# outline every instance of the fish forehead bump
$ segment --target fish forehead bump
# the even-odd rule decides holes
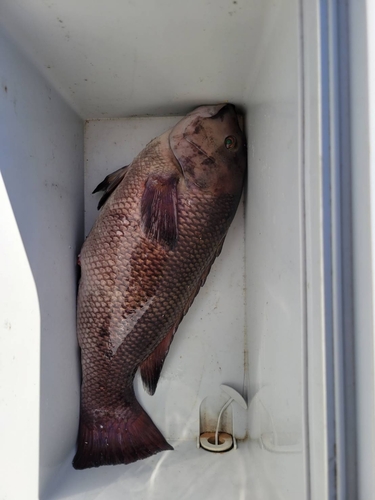
[[[216,191],[234,193],[241,189],[246,165],[246,150],[245,137],[239,123],[238,117],[234,104],[226,104],[200,106],[184,117],[171,131],[169,137],[169,145],[183,172],[185,179],[202,188]]]
[[[203,105],[196,108],[183,117],[172,130],[176,128],[176,127],[180,128],[189,126],[192,121],[199,119],[214,118],[212,119],[223,117],[230,112],[234,117],[238,117],[234,105],[230,103],[222,103],[215,105]]]
[[[233,105],[225,103],[221,103],[223,104],[211,105],[204,105],[200,106],[189,113],[187,114],[185,118],[189,116],[193,116],[196,115],[201,117],[202,118],[212,117],[216,115],[220,110],[226,106],[233,106]]]

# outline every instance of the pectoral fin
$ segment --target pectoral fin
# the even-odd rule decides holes
[[[161,243],[165,244],[172,250],[177,242],[178,234],[178,222],[177,209],[178,197],[177,190],[178,178],[173,176],[169,177],[153,175],[147,179],[141,202],[141,217],[143,230],[147,237]]]

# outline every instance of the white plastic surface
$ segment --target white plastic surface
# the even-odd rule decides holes
[[[0,21],[46,76],[45,80],[6,39],[1,39],[1,106],[0,123],[5,136],[1,164],[6,191],[4,219],[11,247],[5,250],[10,263],[5,277],[13,285],[2,290],[7,315],[2,323],[1,354],[6,353],[5,374],[1,395],[6,417],[5,438],[10,453],[3,453],[1,493],[5,498],[37,498],[39,485],[41,499],[180,499],[307,500],[309,465],[314,475],[312,500],[324,500],[326,464],[324,460],[324,387],[321,379],[323,346],[320,330],[321,310],[314,291],[322,286],[319,273],[312,273],[312,282],[305,283],[305,194],[307,190],[312,213],[307,237],[313,237],[320,223],[320,180],[315,173],[314,140],[311,144],[309,178],[304,179],[302,121],[319,123],[315,115],[302,117],[301,17],[297,0],[266,2],[261,0],[218,2],[139,2],[52,0],[3,0]],[[178,117],[126,118],[102,120],[97,118],[150,114],[182,113],[197,104],[227,100],[241,105],[246,114],[249,157],[248,185],[245,200],[240,206],[221,255],[174,339],[156,395],[147,396],[137,381],[140,400],[175,449],[135,464],[74,472],[71,463],[78,424],[79,370],[75,332],[75,260],[82,240],[94,221],[98,197],[90,192],[109,172],[130,162],[148,141],[176,122]],[[217,456],[196,449],[198,408],[200,401],[222,383],[230,384],[244,394],[249,404],[248,413],[234,408],[236,427],[244,439],[236,452]],[[312,442],[311,463],[306,459],[306,363],[317,374],[309,394],[310,430],[317,439]],[[85,130],[85,166],[81,122],[48,84],[50,80],[87,122]],[[320,269],[320,242],[308,241],[310,270]],[[305,290],[310,292],[309,329],[317,334],[306,348]],[[20,416],[26,400],[30,405],[26,422]],[[317,73],[308,73],[306,86],[314,84]],[[311,91],[313,113],[319,97]],[[306,130],[315,139],[314,128]],[[85,202],[85,230],[82,223]],[[17,459],[19,449],[26,454]]]
[[[39,442],[39,377],[40,316],[39,305],[36,287],[14,214],[2,176],[0,176],[0,207],[1,211],[0,226],[2,241],[0,248],[1,270],[1,281],[8,284],[6,289],[2,286],[0,293],[1,328],[0,333],[0,372],[1,386],[0,405],[1,439],[3,452],[0,458],[0,467],[8,473],[2,478],[1,493],[11,499],[15,483],[24,470],[30,470],[24,482],[24,494],[27,490],[33,498],[37,498],[39,466],[38,462]],[[14,435],[17,429],[22,429],[22,439],[26,445],[21,456],[19,452],[19,440]],[[24,330],[28,332],[27,339],[23,335]],[[8,469],[9,462],[13,464],[12,468]],[[12,262],[12,267],[5,264]],[[23,293],[19,293],[21,288]]]
[[[1,270],[0,325],[0,439],[1,445],[0,462],[1,476],[0,495],[1,499],[38,498],[38,487],[43,491],[46,483],[52,479],[74,446],[79,403],[78,390],[79,371],[75,331],[76,255],[83,238],[83,123],[33,67],[7,39],[0,36],[0,49],[1,85],[0,89],[1,213],[0,266]]]
[[[174,447],[174,451],[164,453],[125,467],[121,466],[107,467],[82,471],[74,471],[68,463],[55,478],[54,489],[46,499],[51,500],[73,499],[78,500],[122,500],[126,499],[137,500],[220,500],[224,499],[243,500],[300,500],[303,487],[303,478],[298,474],[299,468],[300,456],[295,454],[280,455],[262,450],[258,442],[251,442],[246,446],[240,442],[237,450],[219,454],[197,449],[195,441],[171,442]],[[292,482],[289,475],[289,470],[294,470],[295,474]],[[270,469],[279,471],[276,477]]]
[[[355,278],[354,282],[355,310],[355,337],[357,404],[357,446],[359,500],[366,500],[374,496],[375,482],[375,319],[374,311],[375,307],[375,6],[372,0],[356,1],[351,0],[349,4],[351,17],[349,26],[354,50],[350,53],[351,75],[351,97],[350,110],[353,122],[352,152],[353,174],[353,242]]]
[[[221,388],[225,393],[229,395],[231,400],[234,401],[242,407],[242,408],[246,410],[247,408],[247,404],[243,397],[235,390],[231,387],[224,384],[223,385],[222,383]]]
[[[247,339],[249,375],[248,412],[250,438],[259,439],[264,434],[272,432],[282,436],[298,436],[302,444],[305,429],[304,372],[307,365],[304,355],[305,320],[304,315],[304,246],[303,215],[304,207],[303,164],[301,160],[302,141],[300,87],[300,50],[297,41],[299,33],[298,23],[290,23],[299,16],[297,6],[290,2],[282,7],[270,21],[273,27],[266,33],[267,39],[263,53],[264,62],[248,94],[249,106],[246,117],[249,157],[248,186],[246,201],[246,312],[248,335]],[[290,484],[297,476],[301,478],[300,486],[306,481],[305,472],[306,449],[302,445],[294,469],[279,469],[279,462],[273,460],[273,454],[264,448],[262,460],[270,475],[276,480],[283,474],[288,476]],[[291,495],[290,500],[307,498],[307,481],[295,497]],[[283,445],[295,445],[295,437]]]
[[[0,22],[27,51],[46,76],[66,97],[83,118],[119,117],[134,115],[159,115],[184,113],[192,106],[230,100],[246,106],[245,91],[248,81],[253,79],[262,64],[264,45],[260,41],[272,15],[286,3],[270,2],[265,5],[264,0],[219,0],[203,2],[199,0],[141,0],[108,0],[104,3],[100,0],[2,0]]]
[[[202,435],[200,436],[199,440],[201,447],[208,451],[212,452],[221,453],[229,450],[233,445],[233,439],[231,435],[220,433],[220,437],[217,445],[215,442],[215,436],[212,432],[210,436]]]

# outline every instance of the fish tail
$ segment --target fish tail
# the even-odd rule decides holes
[[[147,414],[135,399],[132,404],[124,409],[111,411],[107,411],[101,415],[96,415],[89,418],[87,413],[82,412],[81,416],[76,454],[73,460],[73,468],[78,469],[83,469],[105,465],[128,464],[166,450],[173,450],[172,446],[168,443]]]

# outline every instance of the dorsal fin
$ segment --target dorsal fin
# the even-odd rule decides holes
[[[100,200],[98,204],[98,210],[103,206],[109,197],[114,191],[120,183],[124,177],[129,166],[127,165],[106,176],[104,180],[95,188],[92,194],[100,191],[104,191],[104,193]]]

